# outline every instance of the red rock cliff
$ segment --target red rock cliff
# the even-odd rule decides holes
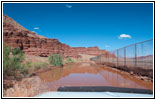
[[[9,17],[5,15],[3,15],[3,42],[12,47],[17,47],[21,48],[24,52],[26,54],[34,55],[39,56],[49,56],[50,53],[58,53],[65,57],[69,56],[72,57],[80,57],[79,54],[83,54],[96,55],[103,54],[107,52],[108,51],[103,50],[99,50],[98,47],[90,47],[86,48],[82,47],[71,47],[65,44],[63,44],[56,39],[49,39],[45,37],[37,35],[37,34],[33,32],[26,29],[15,21]]]

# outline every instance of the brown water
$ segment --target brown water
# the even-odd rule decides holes
[[[48,91],[56,91],[59,87],[64,86],[110,86],[117,87],[134,88],[151,89],[152,91],[153,87],[153,83],[151,82],[147,82],[136,78],[127,74],[119,72],[119,71],[112,70],[112,69],[108,67],[104,67],[98,66],[94,64],[93,66],[91,63],[81,63],[68,65],[60,68],[61,67],[57,67],[51,70],[41,73],[38,74],[38,75],[44,82],[43,86],[44,85],[46,86]]]

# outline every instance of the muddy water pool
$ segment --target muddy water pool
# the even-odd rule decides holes
[[[57,91],[58,88],[62,86],[110,86],[117,87],[134,88],[151,89],[152,91],[153,87],[153,83],[152,82],[148,82],[141,80],[138,79],[134,77],[124,73],[119,72],[121,71],[116,71],[108,67],[103,67],[93,64],[85,62],[84,63],[80,63],[67,65],[63,67],[58,67],[54,68],[51,70],[41,73],[38,74],[38,75],[43,82],[43,85],[47,87],[46,89],[49,91]]]

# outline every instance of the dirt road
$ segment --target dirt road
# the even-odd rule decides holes
[[[68,65],[61,67],[57,67],[53,68],[50,70],[38,73],[36,76],[29,78],[24,79],[20,82],[16,84],[15,85],[14,87],[9,89],[6,91],[4,96],[11,97],[25,97],[34,96],[44,92],[53,91],[57,91],[58,88],[62,86],[109,86],[116,87],[135,88],[149,89],[152,90],[153,88],[153,83],[151,82],[147,82],[134,77],[121,71],[113,70],[112,68],[105,66],[96,65],[95,63],[89,62],[80,62],[78,63],[68,64]]]
[[[104,66],[100,66],[90,62],[80,62],[82,63],[70,64],[72,65],[67,65],[61,68],[57,68],[53,70],[48,71],[43,73],[39,73],[38,75],[43,82],[44,80],[44,85],[47,86],[49,91],[57,91],[58,88],[62,86],[110,86],[119,87],[132,88],[136,88],[151,89],[152,91],[153,86],[151,82],[146,82],[142,80],[140,80],[130,75],[114,70],[111,68]]]

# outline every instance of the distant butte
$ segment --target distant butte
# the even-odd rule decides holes
[[[40,36],[33,32],[26,29],[11,18],[5,15],[3,15],[3,42],[12,47],[17,47],[24,51],[25,54],[34,55],[38,56],[45,57],[49,56],[50,53],[58,53],[62,55],[64,57],[73,57],[77,58],[82,57],[78,54],[98,55],[108,53],[108,51],[104,50],[99,50],[99,48],[97,47],[87,47],[89,48],[81,47],[71,47],[65,44],[63,44],[56,39],[49,39],[43,36]]]

